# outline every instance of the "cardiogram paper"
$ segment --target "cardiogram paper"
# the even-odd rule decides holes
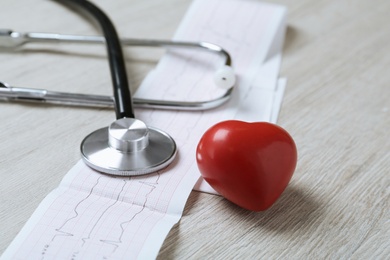
[[[283,41],[285,8],[252,0],[195,0],[186,15],[175,37],[176,40],[201,41],[213,42],[222,46],[231,53],[237,77],[236,89],[230,101],[222,107],[208,111],[198,112],[146,110],[137,110],[136,115],[148,125],[162,129],[168,133],[175,139],[179,150],[177,158],[168,168],[151,175],[136,177],[112,177],[95,172],[80,161],[66,174],[60,185],[45,198],[1,258],[4,259],[155,259],[166,236],[173,225],[179,221],[189,194],[200,176],[195,161],[195,148],[202,134],[212,125],[226,119],[240,119],[250,121],[271,121],[276,119],[285,83],[277,79],[280,65],[280,50]],[[146,80],[135,95],[152,99],[203,100],[214,98],[222,93],[212,82],[212,74],[223,62],[219,56],[202,51],[192,52],[181,50],[172,50],[165,55],[147,81]],[[198,190],[206,184],[200,180]],[[205,191],[212,192],[206,187]]]

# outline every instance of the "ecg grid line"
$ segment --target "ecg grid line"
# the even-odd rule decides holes
[[[57,189],[48,195],[10,247],[10,254],[16,259],[50,259],[54,258],[75,259],[116,259],[155,258],[164,239],[173,225],[179,221],[187,198],[199,176],[195,160],[195,148],[202,134],[212,125],[222,120],[231,119],[236,115],[243,97],[247,96],[253,76],[248,73],[250,67],[254,64],[261,65],[268,45],[264,44],[264,38],[274,37],[269,24],[278,23],[282,10],[277,6],[265,4],[249,0],[241,1],[235,0],[217,1],[196,0],[192,5],[174,39],[197,41],[207,41],[222,45],[231,53],[238,77],[237,90],[229,103],[220,108],[204,112],[137,110],[137,116],[149,125],[163,129],[174,138],[179,148],[178,157],[169,167],[155,174],[137,177],[113,177],[97,173],[79,161],[66,175]],[[214,85],[211,80],[219,59],[205,53],[181,51],[167,52],[158,65],[151,80],[137,91],[137,96],[160,99],[162,97],[168,98],[168,93],[178,99],[197,100],[217,96],[221,93],[219,89],[210,90]],[[153,248],[145,248],[146,243],[153,244]],[[205,65],[205,59],[209,64]]]

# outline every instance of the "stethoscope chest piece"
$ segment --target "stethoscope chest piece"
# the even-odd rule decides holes
[[[82,156],[87,165],[96,170],[104,173],[112,175],[131,176],[151,173],[162,169],[169,165],[175,157],[177,150],[175,142],[169,135],[158,129],[146,126],[142,121],[132,118],[123,118],[115,121],[108,127],[99,129],[93,132],[86,137],[81,144],[81,150]]]

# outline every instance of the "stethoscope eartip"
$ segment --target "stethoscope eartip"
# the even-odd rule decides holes
[[[234,86],[236,79],[234,70],[231,66],[225,65],[224,66],[216,71],[214,75],[214,81],[217,86],[224,89],[228,89]]]

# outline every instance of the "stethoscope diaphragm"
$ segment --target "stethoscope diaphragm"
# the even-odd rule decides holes
[[[172,137],[158,129],[146,126],[142,121],[132,118],[123,118],[115,121],[108,127],[102,128],[95,131],[85,137],[81,144],[81,154],[86,164],[97,171],[112,175],[130,176],[148,174],[162,169],[169,165],[174,159],[177,152],[176,144]]]

